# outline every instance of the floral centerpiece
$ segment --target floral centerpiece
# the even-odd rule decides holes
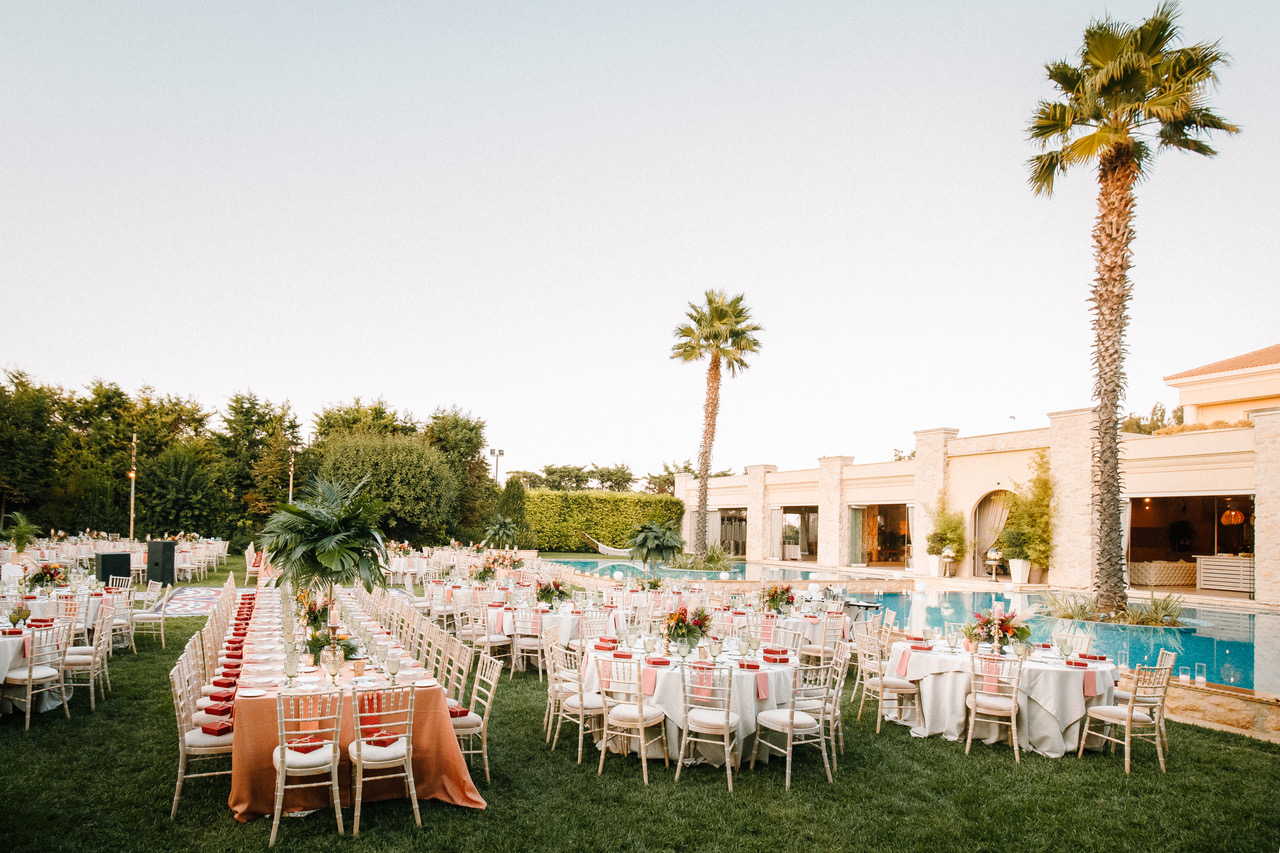
[[[655,590],[661,590],[663,587],[663,580],[658,577],[650,577],[641,581],[641,588],[652,591]]]
[[[560,580],[553,580],[547,583],[538,582],[536,597],[538,601],[553,605],[559,601],[570,598],[570,593]]]
[[[982,642],[990,642],[998,651],[1003,645],[1016,641],[1024,642],[1030,638],[1031,634],[1025,615],[1014,613],[1005,613],[998,605],[995,609],[973,614],[975,618],[974,622],[976,639]]]
[[[775,585],[765,590],[762,595],[763,603],[766,609],[781,612],[782,606],[790,606],[794,604],[795,598],[791,585],[780,586]]]
[[[495,577],[498,571],[512,571],[522,568],[524,564],[523,560],[516,558],[513,554],[502,552],[487,555],[480,567],[473,572],[471,578],[479,582],[487,582]]]
[[[28,586],[32,590],[38,587],[46,587],[66,583],[67,579],[66,573],[58,563],[51,563],[42,567],[28,577]]]
[[[342,651],[344,660],[352,659],[358,654],[357,647],[346,634],[337,634],[332,642],[327,632],[313,631],[304,643],[315,661],[319,662],[322,650],[335,642],[338,648]]]
[[[704,608],[698,608],[692,612],[686,607],[682,606],[671,613],[667,618],[664,625],[664,635],[669,642],[677,642],[681,639],[685,639],[691,646],[696,645],[710,630],[712,622],[710,613]]]
[[[296,599],[300,606],[300,615],[310,630],[314,632],[324,631],[328,618],[328,604],[308,588],[298,592]]]
[[[388,542],[386,545],[389,555],[394,556],[409,556],[412,550],[408,542]]]

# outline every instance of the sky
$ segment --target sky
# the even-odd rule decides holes
[[[0,2],[0,366],[70,389],[98,379],[195,399],[214,410],[238,391],[289,404],[307,421],[324,406],[379,397],[420,419],[452,405],[485,419],[489,444],[505,451],[501,472],[567,464],[629,464],[639,476],[698,454],[706,366],[670,360],[674,329],[708,288],[742,294],[763,331],[749,369],[724,383],[714,457],[716,469],[761,464],[810,469],[827,454],[873,463],[914,445],[913,431],[948,425],[968,435],[1047,426],[1047,413],[1091,405],[1089,297],[1097,179],[1089,169],[1066,174],[1049,200],[1028,190],[1026,124],[1039,98],[1052,97],[1043,64],[1073,56],[1092,17],[1139,21],[1157,5],[1145,2],[803,2],[498,3]],[[1161,377],[1280,342],[1275,267],[1280,9],[1264,1],[1185,0],[1180,21],[1187,41],[1219,40],[1232,58],[1212,102],[1243,133],[1217,139],[1218,158],[1162,153],[1138,190],[1126,408],[1140,412],[1177,399]]]

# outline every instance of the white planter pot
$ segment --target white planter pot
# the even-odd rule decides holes
[[[942,577],[942,565],[940,555],[925,555],[926,565],[926,569],[929,576],[934,577]]]
[[[1019,584],[1025,584],[1029,582],[1030,572],[1030,563],[1028,560],[1016,559],[1009,559],[1010,570],[1013,582]]]

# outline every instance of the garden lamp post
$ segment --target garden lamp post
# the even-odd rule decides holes
[[[137,471],[136,464],[136,457],[137,443],[136,432],[132,433],[131,454],[131,468],[128,474],[130,481],[130,515],[129,540],[133,540],[134,536],[135,518],[135,500]]]
[[[501,459],[504,455],[504,450],[500,449],[490,448],[489,454],[494,460],[494,481],[500,484],[500,480],[498,475],[498,471]]]

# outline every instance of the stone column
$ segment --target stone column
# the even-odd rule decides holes
[[[853,456],[833,456],[819,458],[818,499],[818,543],[817,566],[824,568],[834,568],[846,564],[849,551],[848,513],[845,509],[842,491],[843,466],[853,464]]]
[[[1270,604],[1280,604],[1280,407],[1252,413],[1250,417],[1254,425],[1255,454],[1254,461],[1255,524],[1254,529],[1255,578],[1255,599]]]
[[[691,548],[693,524],[693,520],[696,513],[697,489],[693,487],[697,481],[693,476],[687,473],[676,473],[673,488],[673,495],[684,502],[684,511],[681,524],[681,535],[685,542],[687,548]]]
[[[1054,493],[1053,504],[1053,554],[1047,580],[1052,586],[1090,589],[1093,582],[1096,529],[1093,522],[1092,475],[1095,415],[1093,408],[1050,413],[1049,461]]]
[[[748,563],[759,563],[767,557],[769,552],[768,541],[770,526],[770,513],[765,484],[765,475],[777,471],[777,465],[756,465],[746,467],[747,485],[746,553],[745,558]]]
[[[958,436],[959,431],[952,427],[915,431],[914,526],[911,532],[913,547],[913,567],[916,572],[927,574],[931,559],[926,554],[927,538],[934,530],[933,512],[945,490],[947,481],[947,443]]]

